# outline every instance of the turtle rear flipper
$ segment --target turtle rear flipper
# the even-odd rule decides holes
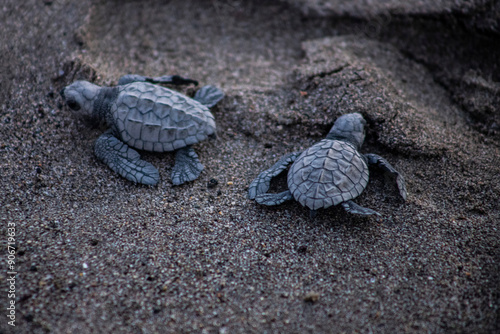
[[[180,185],[186,182],[192,181],[197,179],[204,167],[199,160],[198,156],[191,146],[187,146],[176,151],[175,164],[171,175],[172,181],[174,185]]]
[[[394,178],[396,182],[399,192],[402,198],[406,201],[407,197],[407,192],[405,184],[405,181],[403,177],[387,160],[380,156],[376,154],[366,154],[364,155],[367,160],[368,164],[372,165],[376,165]]]
[[[351,200],[347,200],[349,201],[343,202],[341,203],[344,209],[348,212],[353,214],[366,215],[376,215],[381,216],[381,214],[374,210],[360,206]]]
[[[218,88],[214,86],[208,85],[201,88],[195,93],[194,100],[196,100],[202,104],[210,108],[214,106],[224,97],[224,93]]]
[[[184,85],[191,84],[198,85],[198,81],[182,77],[177,75],[167,76],[153,77],[149,77],[133,74],[128,74],[121,77],[118,82],[118,85],[123,85],[135,82],[148,82],[154,84],[165,84],[180,85]]]
[[[117,138],[109,131],[99,137],[96,142],[94,148],[95,153],[98,159],[108,165],[111,169],[130,181],[147,185],[156,185],[159,181],[159,172],[152,164],[140,159],[139,153],[128,146]]]
[[[255,197],[256,202],[262,205],[271,206],[279,205],[280,204],[284,203],[284,202],[292,199],[293,197],[292,193],[288,190],[283,192],[276,194],[267,193],[261,194]]]
[[[252,182],[249,187],[248,198],[251,199],[255,199],[258,195],[266,193],[270,186],[270,182],[272,178],[280,174],[284,170],[292,163],[293,163],[300,154],[300,152],[294,152],[288,154],[284,156],[276,163],[268,169],[260,173]]]

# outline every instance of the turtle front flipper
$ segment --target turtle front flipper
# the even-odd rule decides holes
[[[99,137],[96,142],[94,148],[95,153],[98,159],[108,165],[108,167],[130,181],[147,185],[156,185],[159,181],[159,172],[152,164],[140,159],[140,154],[128,146],[113,135],[110,130]]]
[[[198,178],[200,174],[204,167],[199,160],[198,156],[191,146],[187,146],[176,151],[175,164],[171,176],[173,185],[180,185],[186,182],[192,181]]]
[[[376,215],[381,216],[381,214],[371,209],[363,207],[357,204],[351,200],[348,200],[348,201],[341,203],[346,212],[353,213],[351,214],[367,215],[371,215],[375,214]]]
[[[177,75],[167,76],[153,77],[149,77],[138,75],[132,74],[128,74],[121,77],[118,82],[118,85],[123,85],[128,84],[134,82],[147,82],[155,84],[163,84],[184,85],[191,84],[198,85],[198,81],[186,78]]]
[[[372,165],[376,165],[394,178],[395,178],[398,189],[401,196],[405,201],[407,198],[407,192],[404,179],[402,175],[385,159],[375,154],[366,154],[364,155],[367,160],[368,164]]]
[[[218,88],[214,86],[208,85],[207,85],[198,90],[195,94],[194,99],[201,103],[209,108],[213,107],[214,106],[224,97],[224,93]]]
[[[294,152],[288,154],[284,156],[274,165],[270,168],[260,173],[252,182],[249,187],[248,198],[251,199],[255,199],[259,195],[266,193],[270,186],[270,182],[272,178],[280,174],[284,170],[291,164],[293,163],[300,154],[300,152]]]
[[[279,205],[280,204],[284,203],[284,202],[292,199],[293,197],[292,193],[288,190],[277,194],[264,193],[259,195],[255,197],[256,202],[262,205],[271,206]]]

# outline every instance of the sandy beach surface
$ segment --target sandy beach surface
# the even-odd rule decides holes
[[[359,0],[220,1],[4,0],[0,6],[0,184],[1,256],[0,333],[500,333],[500,4],[495,1],[365,1]],[[220,87],[227,95],[213,110],[217,125],[217,138],[194,146],[205,168],[198,180],[174,187],[170,178],[175,154],[141,152],[141,156],[159,169],[161,180],[156,187],[136,185],[115,174],[93,155],[93,143],[104,130],[73,116],[60,97],[60,89],[81,78],[102,85],[115,85],[120,76],[129,73],[155,76],[177,74]],[[339,206],[319,211],[314,219],[296,201],[266,208],[246,198],[249,184],[254,178],[288,152],[301,151],[325,137],[337,117],[348,112],[360,112],[367,121],[367,138],[361,150],[386,157],[406,178],[409,199],[401,201],[393,184],[377,169],[371,170],[369,186],[355,202],[381,212],[381,218],[349,215]],[[274,193],[286,189],[286,177],[278,177],[271,188]],[[199,88],[192,85],[173,88],[191,96]],[[8,246],[16,250],[9,259]]]

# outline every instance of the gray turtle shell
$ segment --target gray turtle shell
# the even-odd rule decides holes
[[[205,140],[210,135],[215,133],[215,124],[214,117],[206,106],[197,101],[177,92],[161,86],[140,82],[118,86],[119,92],[117,98],[110,111],[111,118],[108,122],[117,135],[128,145],[138,149],[157,152],[172,151]]]
[[[288,173],[288,187],[296,201],[313,210],[330,207],[357,197],[362,193],[368,183],[369,175],[368,168],[364,159],[352,144],[343,141],[324,139],[303,152],[292,165]]]

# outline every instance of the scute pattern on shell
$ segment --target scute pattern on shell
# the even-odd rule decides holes
[[[313,210],[330,207],[357,197],[362,193],[368,183],[369,175],[368,168],[365,161],[352,144],[343,141],[324,139],[303,152],[296,160],[288,172],[288,186],[294,198],[303,205]]]
[[[142,82],[137,82],[120,86],[120,92],[111,110],[115,123],[112,127],[125,143],[137,149],[160,152],[171,151],[202,141],[215,132],[215,124],[214,117],[207,107],[195,100],[164,87]]]

